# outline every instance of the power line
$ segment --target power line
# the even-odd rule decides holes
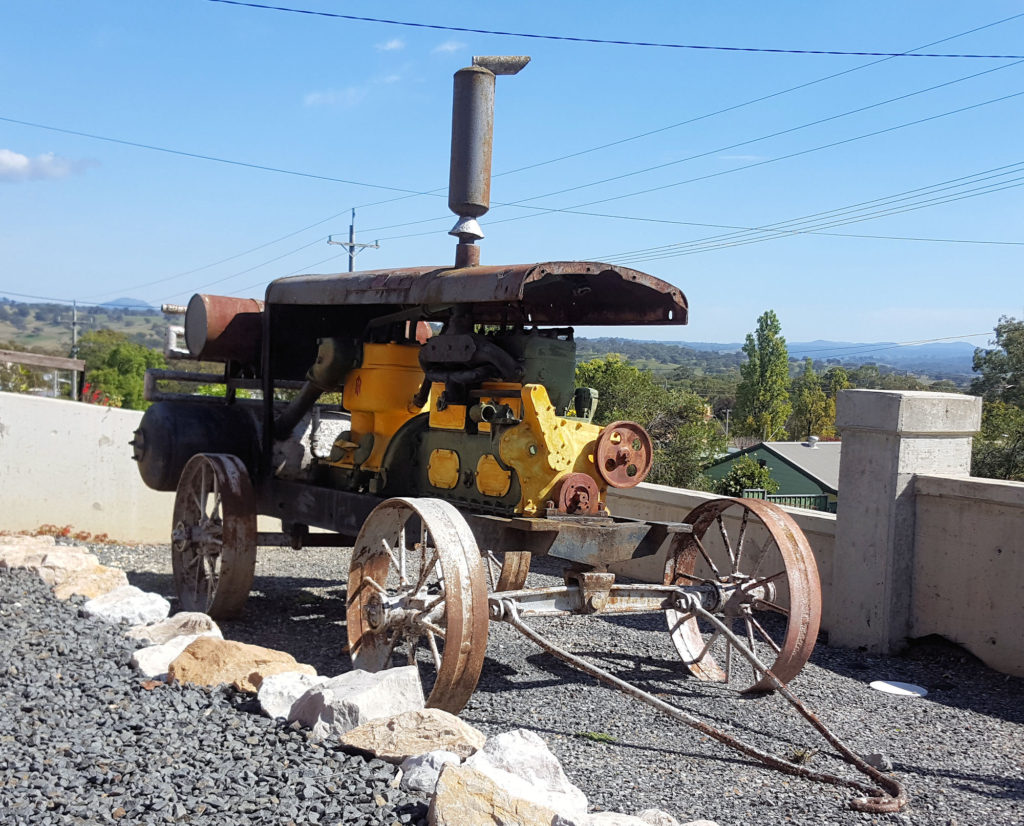
[[[703,152],[679,159],[583,184],[546,193],[510,203],[517,205],[525,202],[567,193],[643,174],[723,152],[749,146],[756,143],[857,114],[943,88],[1024,63],[1024,60],[1015,62],[944,82],[939,84],[822,118],[802,124]]]
[[[945,198],[954,199],[974,190],[966,190],[965,187],[1024,171],[1024,161],[983,171],[829,210],[822,211],[753,228],[734,228],[741,231],[708,236],[690,241],[601,256],[599,258],[621,261],[652,260],[660,256],[669,257],[673,253],[716,242],[744,239],[753,233],[790,232],[812,232],[842,223],[852,223],[871,217],[879,216],[894,205],[906,201],[917,201],[912,208],[921,208],[935,204],[941,200],[923,201],[919,200],[949,190],[959,190]],[[851,217],[849,221],[830,223],[841,216],[859,212],[866,215]],[[995,187],[1004,185],[1020,178],[994,182],[985,186]],[[801,227],[816,220],[818,222],[809,227]],[[868,211],[873,206],[874,212]],[[1004,242],[1015,244],[1020,242]]]
[[[828,75],[717,110],[693,117],[683,121],[579,151],[496,174],[494,177],[525,171],[627,143],[636,140],[707,119],[812,86],[892,60],[894,57],[890,56]],[[906,54],[956,39],[1024,17],[1024,13],[1020,13],[913,48],[902,54]]]
[[[264,165],[186,151],[74,130],[7,117],[0,115],[0,121],[43,130],[159,152],[184,157],[209,161],[247,168],[330,182],[403,193],[411,195],[428,195],[432,193],[358,181]]]
[[[543,214],[564,213],[573,214],[574,210],[673,188],[759,167],[847,144],[864,139],[894,132],[902,129],[969,111],[1022,96],[1023,91],[1002,96],[937,114],[840,140],[733,168],[619,195],[577,204],[570,207],[558,208],[548,208],[516,204],[519,208],[535,210],[535,214],[512,217],[491,221],[490,225],[523,220]],[[433,233],[413,233],[397,236],[383,237],[379,240],[393,240],[431,234]]]
[[[851,56],[945,58],[1016,59],[1023,59],[1024,55],[980,54],[944,54],[912,52],[850,51],[839,50],[795,49],[688,44],[587,38],[574,36],[516,32],[420,23],[382,18],[377,18],[253,3],[240,0],[207,0],[214,3],[321,17],[425,29],[521,38],[595,44],[692,50],[783,54]]]

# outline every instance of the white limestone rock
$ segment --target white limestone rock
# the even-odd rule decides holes
[[[128,585],[116,589],[99,597],[87,601],[81,608],[87,616],[99,618],[112,623],[126,622],[132,625],[148,624],[160,621],[166,618],[171,610],[169,602],[158,594],[143,591],[135,586]]]
[[[650,826],[649,822],[634,816],[615,812],[598,812],[569,817],[558,814],[551,822],[551,826]]]
[[[636,813],[636,817],[650,826],[680,826],[679,822],[671,815],[659,809],[646,809]],[[699,820],[693,823],[701,823]]]
[[[271,718],[289,718],[292,708],[296,701],[312,688],[320,685],[327,681],[327,677],[312,675],[300,672],[285,672],[277,674],[269,675],[264,678],[257,694],[257,699],[264,713]]]
[[[144,676],[151,679],[166,680],[170,664],[193,642],[201,636],[213,636],[220,638],[219,629],[216,634],[211,633],[184,635],[180,635],[160,644],[148,646],[137,650],[133,653],[131,660],[132,665]]]
[[[482,772],[467,765],[446,764],[442,769],[427,815],[430,826],[468,826],[472,824],[486,824],[490,826],[552,826],[559,814],[547,806],[520,796]]]
[[[223,636],[217,624],[207,614],[199,612],[180,612],[154,624],[142,624],[134,626],[125,632],[125,636],[147,642],[151,645],[161,645],[181,636],[213,636],[222,640]]]
[[[418,792],[428,795],[434,795],[440,773],[446,764],[460,765],[460,759],[458,755],[450,751],[436,750],[426,753],[409,757],[401,763],[401,787],[408,791]]]
[[[44,543],[20,543],[13,545],[0,545],[0,568],[22,568],[35,571],[49,586],[58,585],[74,573],[93,569],[99,566],[98,557],[76,547],[53,547],[52,542],[48,545]]]
[[[297,721],[310,728],[318,738],[336,737],[372,719],[391,716],[425,707],[423,693],[416,666],[403,666],[374,673],[356,670],[338,676],[310,689],[293,705],[288,718],[289,722]]]
[[[587,799],[583,792],[569,781],[557,759],[538,735],[526,729],[519,729],[488,738],[482,749],[468,759],[465,765],[484,774],[513,796],[533,802],[569,818],[579,818],[587,813]]]

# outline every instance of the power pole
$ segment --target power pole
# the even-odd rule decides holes
[[[73,301],[72,334],[72,341],[70,357],[74,359],[78,359],[78,338],[77,301]],[[71,400],[78,400],[78,371],[72,371],[71,390]]]
[[[348,272],[354,272],[354,261],[357,249],[372,248],[376,249],[379,248],[379,242],[369,243],[356,243],[354,226],[355,218],[355,210],[353,207],[351,215],[351,221],[349,231],[349,238],[347,242],[334,240],[332,235],[328,237],[328,243],[331,244],[344,246],[348,248],[349,267]]]

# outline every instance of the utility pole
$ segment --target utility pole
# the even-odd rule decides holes
[[[730,420],[731,409],[727,408],[724,412],[725,412],[725,437],[727,442],[729,438]]]
[[[78,335],[77,302],[76,299],[73,303],[72,332],[72,341],[70,357],[74,359],[78,359]],[[78,372],[73,370],[71,377],[71,400],[78,400]]]
[[[372,248],[376,249],[380,247],[378,240],[371,244],[367,243],[356,243],[354,226],[355,218],[355,209],[353,208],[351,214],[351,221],[349,231],[349,239],[347,242],[334,240],[332,235],[328,237],[328,243],[331,244],[344,246],[348,248],[349,267],[348,272],[354,272],[354,261],[357,249]]]

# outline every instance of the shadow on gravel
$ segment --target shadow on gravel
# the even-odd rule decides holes
[[[894,768],[897,772],[941,779],[948,781],[950,785],[958,789],[993,799],[1024,800],[1024,780],[990,774],[975,774],[950,770],[942,770],[904,761],[894,762]]]
[[[1012,723],[1024,723],[1024,679],[996,672],[962,647],[936,635],[912,641],[902,655],[886,657],[857,650],[833,648],[819,642],[811,658],[812,664],[867,685],[874,680],[895,680],[922,686],[929,692],[925,700],[998,718]]]

